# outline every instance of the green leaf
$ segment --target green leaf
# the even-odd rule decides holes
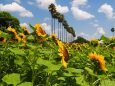
[[[102,80],[100,85],[98,86],[115,86],[115,81],[112,81],[108,79],[109,80]]]
[[[9,50],[14,53],[20,55],[24,55],[25,53],[24,54],[24,49],[14,48],[10,48]]]
[[[74,74],[81,74],[83,71],[83,69],[79,69],[71,68],[67,68],[68,72],[70,72]]]
[[[76,83],[80,85],[81,86],[89,86],[88,82],[86,82],[83,75],[80,76],[75,78],[76,79]]]
[[[30,24],[29,23],[30,28],[34,31],[35,31],[35,28]]]
[[[10,74],[8,74],[3,77],[2,80],[8,84],[9,86],[9,84],[13,84],[15,86],[19,83],[20,83],[20,74],[14,73]]]
[[[24,61],[23,57],[16,57],[18,58],[14,59],[15,64],[22,66],[22,65],[24,62]]]
[[[31,40],[30,41],[35,39],[33,35],[29,35],[27,38],[27,40]]]
[[[19,86],[32,86],[34,85],[30,82],[25,82],[18,85]]]
[[[38,64],[47,66],[49,68],[46,70],[50,71],[59,70],[61,67],[61,65],[56,65],[51,63],[51,61],[45,60],[41,58],[38,58],[37,63]]]
[[[0,83],[0,86],[5,86],[4,83]]]
[[[0,32],[1,33],[0,37],[7,38],[5,39],[9,38],[9,37],[8,33],[2,32]]]
[[[85,69],[90,75],[97,76],[97,75],[93,73],[93,70],[87,67],[85,67]]]

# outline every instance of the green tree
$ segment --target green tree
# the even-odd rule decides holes
[[[18,19],[10,14],[9,12],[1,11],[0,14],[0,30],[5,31],[5,27],[6,28],[10,26],[16,29],[18,28],[20,23]]]
[[[75,40],[72,42],[79,43],[88,43],[89,41],[84,38],[80,36],[78,36],[76,40]]]

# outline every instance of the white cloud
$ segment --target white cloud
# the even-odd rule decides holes
[[[88,1],[86,0],[73,0],[72,3],[72,5],[71,10],[74,17],[78,20],[84,20],[94,18],[94,15],[91,14],[85,11],[80,9],[80,6],[86,5]]]
[[[85,0],[73,0],[72,3],[72,7],[77,7],[83,5],[87,5],[85,4],[89,1]]]
[[[21,23],[20,26],[24,26],[28,27],[28,24],[26,23]]]
[[[43,28],[47,34],[51,34],[51,25],[48,25],[47,23],[43,23],[41,24]]]
[[[55,3],[55,0],[36,0],[37,4],[37,6],[41,8],[42,9],[48,9],[48,7],[51,3]]]
[[[74,17],[78,20],[84,20],[93,18],[95,17],[91,14],[76,7],[72,7],[71,10]]]
[[[67,13],[69,10],[67,6],[65,6],[57,5],[56,8],[58,12],[63,13]]]
[[[104,13],[108,19],[110,19],[115,18],[115,17],[112,6],[106,3],[102,5],[101,5],[99,9],[98,8],[98,12]]]
[[[20,5],[15,2],[12,2],[14,3],[3,5],[4,4],[0,4],[0,11],[5,11],[14,12],[18,12],[21,17],[33,17],[33,16],[32,12],[31,12]]]
[[[55,4],[57,11],[61,13],[67,13],[69,10],[70,9],[66,6],[62,6],[57,4],[56,1],[57,0],[36,0],[37,4],[38,7],[45,10],[48,10],[48,6],[52,3]]]
[[[16,2],[20,4],[22,2],[19,0],[13,0]]]

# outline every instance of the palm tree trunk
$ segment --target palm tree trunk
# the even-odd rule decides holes
[[[55,34],[55,17],[54,20],[54,29],[53,33]]]
[[[51,31],[52,35],[53,33],[53,17],[51,21],[52,22]]]
[[[63,25],[62,27],[62,42],[63,40]]]
[[[67,41],[67,30],[66,32],[66,43]]]
[[[58,24],[58,40],[59,38],[59,32],[60,28],[59,25],[59,21]]]
[[[61,41],[61,23],[59,23],[60,25],[59,24],[60,28],[59,34],[59,38]]]
[[[65,27],[64,29],[64,43],[65,41]]]

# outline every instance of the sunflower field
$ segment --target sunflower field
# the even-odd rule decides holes
[[[50,35],[50,36],[46,34],[46,33],[42,28],[40,24],[33,25],[35,26],[30,25],[30,27],[34,32],[30,33],[25,26],[22,27],[17,30],[15,28],[9,27],[6,30],[6,32],[0,31],[0,86],[115,86],[115,39],[114,37],[110,38],[107,40],[103,38],[104,42],[101,45],[97,39],[92,40],[88,43],[65,43],[59,40],[58,39],[55,34]]]

